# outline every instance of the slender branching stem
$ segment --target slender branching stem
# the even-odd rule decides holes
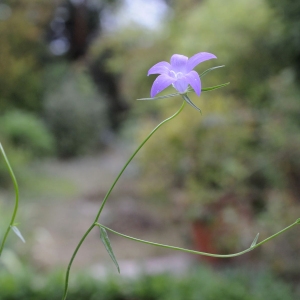
[[[88,229],[83,236],[75,249],[73,254],[68,265],[67,271],[66,272],[65,281],[64,294],[63,299],[66,299],[68,290],[69,280],[70,270],[73,262],[77,253],[85,239],[91,231],[95,226],[94,222]]]
[[[19,191],[17,181],[15,176],[8,159],[2,146],[0,142],[0,150],[5,162],[7,168],[9,172],[11,178],[13,182],[15,193],[15,203],[13,213],[8,227],[4,235],[0,248],[0,256],[1,256],[7,237],[12,226],[14,226],[15,218],[17,213],[19,202]]]
[[[111,187],[105,196],[102,203],[97,215],[95,219],[95,222],[97,222],[101,213],[108,198],[111,192],[119,179],[129,164],[135,156],[144,145],[150,138],[162,125],[176,117],[183,109],[185,104],[185,102],[183,102],[180,108],[175,114],[168,118],[163,121],[153,129],[150,133],[138,147],[135,151],[131,156],[122,169],[116,178]]]
[[[153,129],[150,133],[138,147],[135,151],[130,157],[118,175],[110,188],[104,198],[97,214],[95,220],[83,236],[77,246],[69,262],[65,277],[65,281],[64,294],[62,299],[64,300],[68,297],[67,296],[69,281],[70,270],[73,262],[77,253],[85,239],[91,231],[98,224],[97,222],[99,218],[107,200],[113,189],[121,176],[129,164],[135,156],[144,145],[150,138],[162,125],[176,117],[183,109],[185,105],[185,101],[184,101],[179,109],[175,114],[168,118],[163,121]]]
[[[118,235],[128,239],[150,245],[166,248],[179,251],[186,252],[199,255],[220,258],[227,258],[239,256],[253,250],[254,249],[258,247],[288,230],[299,223],[299,218],[297,221],[271,236],[256,244],[243,251],[237,253],[222,255],[224,254],[214,254],[205,252],[201,252],[173,246],[147,241],[129,236],[118,232],[111,229],[99,223],[95,223],[96,226],[105,228],[107,230]]]

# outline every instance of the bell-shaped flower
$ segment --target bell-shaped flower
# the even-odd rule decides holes
[[[192,70],[200,63],[212,59],[216,58],[216,56],[210,53],[204,52],[200,52],[189,58],[183,55],[178,54],[174,54],[171,58],[170,63],[163,61],[156,64],[148,70],[148,76],[152,74],[160,74],[156,79],[153,84],[151,90],[151,97],[154,97],[163,90],[172,84],[175,89],[181,94],[185,94],[188,90],[189,84],[198,96],[200,96],[201,90],[201,83],[199,75],[196,71]]]

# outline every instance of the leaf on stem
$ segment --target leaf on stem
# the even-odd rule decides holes
[[[230,84],[230,82],[228,82],[226,83],[210,87],[204,88],[201,89],[201,92],[206,92],[221,88],[226,86]],[[187,91],[188,93],[191,92],[195,92],[194,89],[193,90],[190,86]]]
[[[211,71],[215,69],[221,68],[226,66],[224,65],[220,65],[222,66],[211,67],[213,68],[208,69],[202,73],[201,72],[200,77],[203,77],[204,76]]]
[[[190,99],[187,95],[188,94],[182,94],[183,99],[190,105],[201,113],[201,111]]]
[[[100,227],[100,237],[106,249],[112,260],[117,268],[117,269],[120,274],[120,269],[117,261],[112,249],[109,238],[108,237],[106,230],[101,226]]]
[[[254,239],[250,247],[251,248],[255,246],[257,242],[259,236],[259,232]]]
[[[210,91],[224,87],[230,84],[230,82],[228,82],[226,83],[210,87],[204,88],[201,89],[202,92],[205,92]]]
[[[16,226],[11,226],[11,228],[14,232],[21,240],[24,244],[25,242],[25,240],[20,231]]]

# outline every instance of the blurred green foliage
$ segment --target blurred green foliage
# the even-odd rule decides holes
[[[278,71],[284,63],[285,58],[279,55],[279,51],[276,46],[282,40],[283,24],[276,19],[275,14],[268,6],[265,0],[246,1],[233,0],[224,7],[221,0],[211,0],[198,2],[192,1],[188,4],[180,1],[174,1],[173,8],[173,17],[157,32],[146,32],[141,35],[137,28],[126,28],[118,34],[101,39],[99,42],[112,48],[116,55],[107,61],[107,67],[116,72],[124,71],[127,75],[123,77],[124,93],[134,99],[148,96],[154,76],[145,77],[149,68],[160,60],[169,60],[172,54],[179,53],[189,56],[201,51],[206,51],[216,54],[219,60],[202,63],[197,69],[202,70],[217,64],[225,64],[228,69],[217,71],[209,83],[218,84],[223,80],[226,71],[226,79],[232,83],[227,91],[232,91],[240,96],[244,96],[244,101],[261,106],[267,101],[265,81],[268,77]],[[103,46],[92,50],[93,55],[104,50]],[[252,21],[255,14],[255,22]]]
[[[233,197],[239,201],[246,203],[249,210],[247,217],[251,218],[253,228],[260,227],[266,234],[274,233],[274,221],[278,230],[296,219],[300,211],[299,201],[300,193],[297,183],[300,179],[299,133],[300,91],[296,78],[297,68],[295,60],[300,51],[286,49],[287,31],[292,35],[290,42],[296,43],[299,39],[295,37],[299,12],[298,5],[289,6],[290,1],[281,2],[294,17],[289,20],[280,17],[278,11],[265,0],[234,0],[225,4],[220,0],[207,1],[173,1],[172,17],[163,26],[163,30],[139,36],[138,30],[134,28],[126,28],[120,33],[102,40],[114,49],[116,54],[107,61],[107,65],[112,71],[122,75],[123,91],[128,98],[135,99],[148,96],[155,76],[146,77],[148,69],[158,61],[168,60],[174,52],[190,56],[201,51],[215,53],[219,59],[203,63],[196,68],[199,73],[212,66],[225,64],[226,68],[215,70],[202,79],[203,87],[230,81],[230,85],[224,89],[202,94],[200,98],[193,97],[192,101],[203,110],[202,117],[187,106],[181,115],[168,124],[149,141],[139,156],[140,160],[142,182],[141,186],[151,199],[169,200],[181,198],[183,211],[192,211],[195,218],[203,205],[222,202],[225,197]],[[135,140],[140,141],[163,119],[174,113],[182,100],[173,98],[165,100],[135,103],[132,116],[142,115]],[[277,247],[282,259],[276,266],[277,270],[285,271],[293,265],[285,260],[291,248],[300,250],[300,245],[295,240],[285,249]],[[245,240],[245,231],[239,224],[239,219],[229,218],[240,233],[240,243],[237,248],[241,248]],[[102,47],[95,48],[93,55],[100,51]],[[128,41],[128,36],[137,38]]]
[[[289,0],[268,0],[269,5],[275,9],[277,13],[277,18],[281,20],[284,26],[283,30],[284,34],[282,37],[281,42],[276,45],[281,50],[281,57],[284,57],[286,65],[292,67],[296,70],[298,83],[300,82],[300,20],[300,5],[299,1]]]
[[[1,140],[4,140],[12,146],[28,153],[31,158],[35,158],[51,154],[54,152],[54,142],[53,137],[46,126],[42,120],[32,113],[28,113],[23,111],[14,110],[6,112],[1,118],[0,121],[0,132]]]
[[[203,117],[187,107],[181,115],[157,133],[147,144],[140,157],[143,182],[141,186],[150,196],[159,199],[173,199],[177,193],[182,196],[185,212],[191,208],[196,218],[200,206],[219,201],[228,195],[233,195],[241,202],[247,202],[258,224],[265,234],[273,233],[299,217],[300,144],[299,135],[300,124],[299,81],[299,6],[298,1],[236,0],[225,2],[221,0],[185,1],[173,1],[170,13],[157,31],[141,31],[138,26],[125,28],[115,33],[101,36],[86,55],[89,64],[98,63],[104,52],[109,54],[98,66],[105,74],[112,73],[118,78],[118,91],[134,103],[131,122],[137,131],[136,138],[139,142],[160,120],[171,115],[180,104],[181,99],[171,99],[155,102],[133,102],[136,98],[147,97],[155,76],[146,77],[147,70],[157,62],[169,59],[172,54],[179,53],[189,56],[201,51],[213,52],[219,59],[203,63],[196,68],[200,72],[212,66],[225,64],[226,68],[216,70],[203,78],[203,87],[230,81],[230,86],[192,99],[203,110]],[[14,110],[19,109],[41,112],[54,136],[56,152],[61,157],[70,157],[89,152],[99,145],[100,133],[106,125],[106,111],[103,94],[98,94],[89,76],[79,65],[85,61],[70,66],[60,58],[55,65],[48,61],[47,45],[43,41],[54,5],[51,1],[44,0],[12,1],[1,1],[0,16],[6,18],[0,21],[0,85],[1,137],[12,163],[21,165],[31,157],[53,152],[51,137],[41,120]],[[292,232],[288,243],[281,239],[285,247],[266,246],[267,257],[274,259],[270,253],[276,253],[275,268],[280,271],[292,268],[297,272],[298,265],[289,249],[300,249],[296,236]],[[25,145],[28,151],[18,151],[19,144]],[[231,220],[240,230],[239,220]],[[141,124],[134,119],[141,115]]]
[[[17,172],[26,164],[30,161],[53,154],[55,150],[53,137],[49,130],[41,119],[37,116],[35,114],[19,110],[12,110],[4,113],[0,119],[0,138],[6,153],[13,168]],[[0,181],[1,185],[10,184],[11,180],[5,164],[0,162]]]
[[[0,8],[1,19],[0,24],[0,38],[1,42],[0,53],[0,111],[2,112],[8,109],[15,108],[19,108],[34,111],[39,111],[42,106],[42,98],[43,92],[42,69],[45,63],[46,52],[46,48],[41,39],[52,9],[54,5],[46,1],[31,0],[27,1],[2,1]]]
[[[113,278],[102,281],[96,280],[87,275],[79,275],[71,283],[68,299],[128,300],[128,299],[151,300],[162,299],[167,300],[186,299],[217,300],[222,299],[227,300],[263,300],[261,299],[283,300],[296,299],[296,294],[292,290],[291,286],[275,278],[266,272],[251,272],[242,269],[233,271],[219,272],[213,271],[206,268],[190,271],[188,275],[184,275],[180,277],[174,277],[170,275],[143,276],[136,280],[117,280]],[[61,299],[62,294],[61,277],[58,273],[45,277],[27,270],[26,274],[20,275],[22,272],[17,275],[13,275],[6,272],[0,275],[1,290],[0,295],[0,300],[24,300],[29,299],[50,300]]]
[[[37,113],[41,113],[43,94],[43,68],[47,61],[48,54],[46,46],[42,38],[53,8],[54,4],[44,0],[31,0],[25,1],[5,0],[0,2],[0,38],[1,42],[0,55],[0,137],[6,152],[15,171],[18,173],[15,166],[21,168],[30,161],[35,158],[55,153],[54,150],[53,138],[47,129],[41,118]],[[4,164],[0,163],[0,184],[11,183]]]
[[[60,157],[66,158],[84,154],[96,149],[101,145],[101,132],[105,127],[107,123],[105,102],[102,95],[99,95],[88,74],[79,68],[66,68],[65,72],[57,71],[53,71],[56,81],[55,88],[48,90],[45,100],[44,107],[44,116],[49,127],[55,137],[57,153]],[[60,65],[54,65],[54,68],[62,69]]]
[[[300,108],[297,99],[299,93],[293,83],[293,71],[287,71],[278,76],[284,65],[283,61],[276,55],[276,45],[282,37],[282,24],[276,20],[274,11],[268,7],[265,1],[231,1],[226,7],[226,14],[220,0],[214,0],[192,5],[182,10],[182,18],[176,18],[170,28],[170,39],[160,42],[165,46],[172,41],[172,49],[178,49],[177,53],[193,54],[201,50],[216,53],[219,59],[198,67],[201,71],[213,64],[226,64],[227,68],[217,70],[203,78],[203,87],[229,80],[231,85],[222,90],[202,94],[200,99],[194,98],[195,103],[199,103],[204,115],[191,117],[194,112],[188,110],[160,135],[145,148],[143,161],[145,173],[154,173],[152,188],[161,187],[162,177],[168,179],[165,187],[184,187],[191,191],[191,196],[205,201],[215,199],[227,190],[235,189],[249,193],[269,187],[285,186],[287,174],[278,162],[282,158],[283,147],[291,149],[289,141],[293,136],[293,150],[287,154],[295,157],[298,148],[296,147],[298,124],[297,118]],[[163,118],[172,112],[170,105],[158,102],[157,106]],[[150,119],[151,125],[145,123],[142,135],[158,121]],[[276,126],[279,122],[290,126]],[[179,27],[184,35],[177,33]],[[176,100],[166,100],[173,104]],[[149,51],[155,50],[150,46]]]

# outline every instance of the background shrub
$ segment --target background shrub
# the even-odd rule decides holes
[[[55,138],[57,152],[60,157],[71,157],[84,154],[91,151],[100,145],[101,130],[105,129],[107,116],[105,104],[102,98],[98,95],[94,86],[91,81],[89,76],[83,72],[76,70],[68,70],[62,77],[54,90],[48,91],[45,101],[44,111],[46,120]]]
[[[19,110],[11,110],[13,111],[8,111],[1,116],[0,121],[0,140],[12,167],[19,182],[24,176],[20,175],[24,166],[34,159],[39,158],[53,154],[55,150],[54,145],[54,138],[42,120],[37,115]],[[4,186],[11,185],[11,179],[1,154],[0,173],[0,185]]]
[[[42,120],[36,115],[26,112],[18,110],[14,110],[6,112],[1,118],[0,121],[0,130],[1,138],[3,139],[12,146],[23,150],[27,152],[32,156],[39,157],[47,155],[52,154],[54,150],[54,141],[53,137],[48,129]]]

